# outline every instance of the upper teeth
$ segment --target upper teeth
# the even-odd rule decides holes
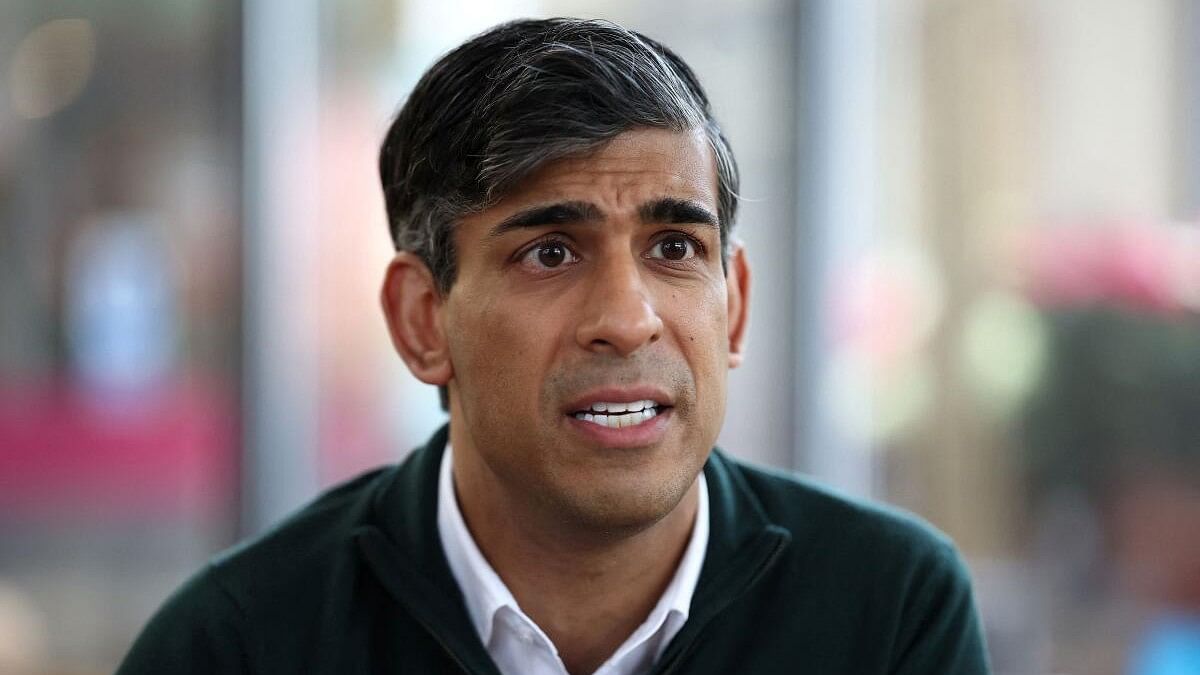
[[[639,412],[646,408],[651,408],[655,406],[655,402],[651,400],[641,400],[627,403],[621,402],[598,402],[591,404],[590,410],[596,412],[622,413],[627,412]]]
[[[574,413],[574,417],[582,421],[610,428],[617,429],[636,426],[656,417],[659,413],[656,402],[649,400],[642,400],[628,403],[620,402],[598,402],[591,404],[590,409]]]

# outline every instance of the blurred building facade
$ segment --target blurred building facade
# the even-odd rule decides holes
[[[914,510],[953,536],[972,563],[997,673],[1159,673],[1192,657],[1200,629],[1200,435],[1194,423],[1200,375],[1200,11],[1189,0],[748,0],[655,5],[624,0],[129,1],[17,0],[0,8],[0,673],[109,673],[147,616],[184,577],[215,551],[264,528],[323,488],[376,464],[397,460],[444,420],[433,390],[414,381],[391,349],[377,305],[377,288],[391,252],[374,165],[378,142],[406,92],[437,55],[496,22],[531,14],[609,17],[679,50],[705,83],[744,170],[740,231],[755,269],[747,363],[732,375],[723,447],[754,461],[816,475],[840,488]]]

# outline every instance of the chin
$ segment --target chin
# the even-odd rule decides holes
[[[588,481],[586,491],[576,490],[561,495],[564,509],[579,526],[593,531],[626,534],[632,534],[647,529],[662,520],[676,508],[690,488],[695,477],[677,474],[658,479],[652,478],[653,472],[643,472],[636,478],[624,477],[613,480]]]

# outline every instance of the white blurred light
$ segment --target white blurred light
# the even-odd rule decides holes
[[[996,413],[1008,414],[1038,385],[1047,357],[1047,330],[1036,308],[1020,297],[1009,293],[993,292],[981,296],[968,309],[959,346],[959,358],[968,386],[974,390],[985,407]]]
[[[835,289],[835,303],[839,336],[846,347],[867,353],[879,365],[889,364],[922,348],[928,341],[942,320],[944,309],[944,287],[941,277],[927,254],[917,247],[909,244],[899,244],[871,251],[850,268]]]
[[[70,105],[80,94],[93,73],[95,60],[96,40],[94,28],[87,19],[57,19],[45,23],[32,30],[17,47],[8,73],[12,106],[18,115],[31,120],[47,117]]]
[[[849,446],[865,453],[867,449],[863,444],[870,439],[872,422],[869,395],[871,380],[871,365],[865,353],[842,349],[834,352],[826,362],[825,377],[822,388],[829,416],[827,420],[840,436],[855,441]]]
[[[1170,226],[1169,231],[1173,241],[1172,251],[1176,257],[1169,271],[1173,294],[1181,306],[1195,312],[1200,312],[1200,231],[1195,224],[1181,223]]]
[[[831,422],[841,436],[855,441],[852,452],[869,453],[889,447],[883,441],[896,437],[911,429],[927,415],[932,405],[935,386],[933,369],[928,359],[920,354],[913,354],[893,364],[884,372],[879,372],[867,354],[850,350],[839,350],[829,361],[826,394],[830,402]]]
[[[0,580],[0,673],[29,673],[40,672],[39,666],[45,663],[48,650],[49,629],[43,613],[25,592]]]
[[[873,414],[871,432],[875,441],[892,438],[910,429],[925,417],[931,408],[935,387],[933,369],[927,357],[919,354],[914,354],[900,362],[887,373],[877,375],[872,387]]]

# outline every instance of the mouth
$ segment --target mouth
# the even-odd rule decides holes
[[[571,413],[574,419],[612,429],[619,429],[640,425],[653,419],[670,407],[656,402],[650,399],[643,399],[631,402],[599,401],[591,403],[588,408]]]
[[[664,438],[673,416],[673,400],[665,392],[653,387],[628,388],[596,390],[570,403],[564,411],[568,426],[588,440],[591,444],[613,448],[642,448],[658,445]]]

